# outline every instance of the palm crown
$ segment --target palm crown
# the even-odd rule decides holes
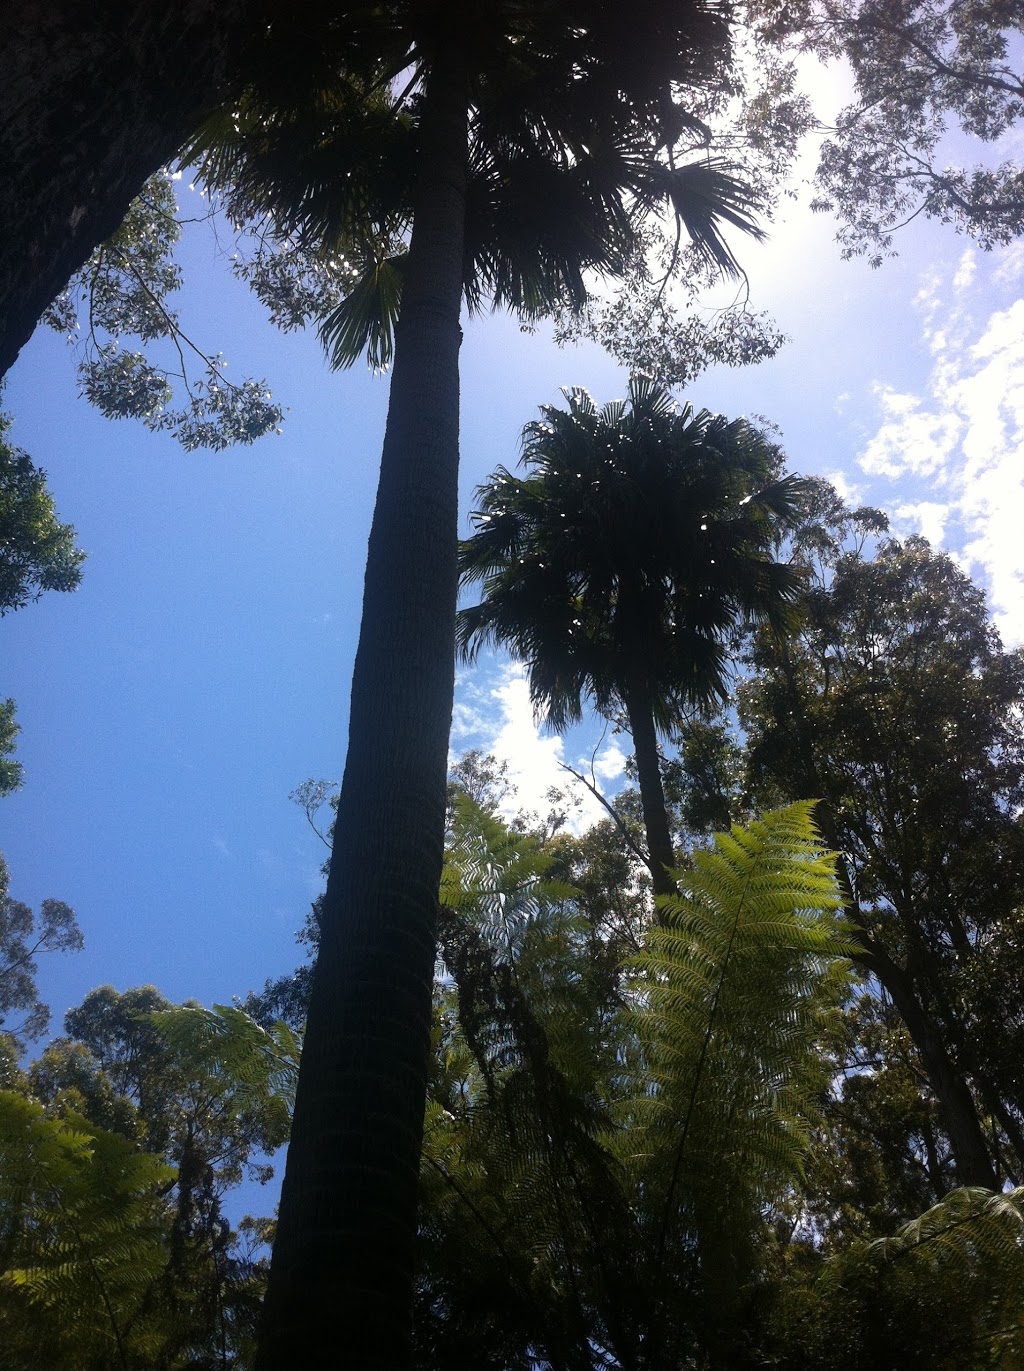
[[[781,629],[790,617],[800,582],[796,568],[773,559],[779,542],[798,517],[802,482],[779,473],[779,452],[749,423],[675,406],[666,390],[645,379],[632,380],[627,401],[614,401],[599,411],[585,390],[567,390],[568,409],[549,407],[524,431],[523,464],[532,470],[522,479],[499,467],[491,483],[479,490],[474,535],[460,545],[462,584],[482,584],[482,602],[459,613],[456,640],[468,660],[487,642],[504,645],[526,664],[534,707],[558,730],[579,719],[587,696],[604,713],[625,707],[633,736],[655,888],[659,894],[672,893],[665,869],[675,865],[657,762],[655,731],[667,732],[686,708],[703,708],[727,695],[729,633],[740,621],[760,620]]]
[[[421,154],[427,78],[457,50],[469,117],[464,236],[464,299],[472,311],[490,303],[533,318],[561,304],[582,305],[589,275],[620,277],[642,245],[641,226],[651,214],[669,210],[705,260],[727,272],[737,268],[721,224],[761,237],[751,213],[751,192],[707,151],[710,130],[682,101],[710,106],[721,88],[729,49],[723,14],[716,5],[642,2],[629,8],[580,0],[572,4],[491,0],[473,21],[439,4],[412,3],[355,7],[326,32],[317,63],[293,72],[278,60],[237,106],[213,117],[188,150],[208,184],[227,193],[231,213],[240,221],[271,215],[277,234],[335,267],[343,297],[321,315],[321,333],[336,365],[347,365],[366,350],[375,365],[390,362],[399,314]]]
[[[778,475],[776,450],[747,422],[675,407],[666,391],[642,379],[632,380],[627,401],[614,401],[599,411],[585,390],[567,390],[568,410],[549,407],[525,430],[522,463],[533,469],[522,479],[499,467],[491,483],[479,489],[473,536],[461,544],[460,567],[463,584],[482,583],[484,599],[458,616],[459,648],[470,657],[487,641],[504,644],[527,663],[534,704],[558,730],[579,719],[588,694],[602,711],[615,707],[631,684],[650,691],[657,725],[666,731],[685,706],[705,706],[725,696],[727,673],[726,638],[737,621],[755,618],[783,628],[800,584],[796,569],[771,557],[799,511],[800,480]]]

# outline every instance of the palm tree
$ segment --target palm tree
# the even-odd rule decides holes
[[[461,544],[459,558],[463,584],[482,583],[483,602],[460,612],[457,631],[460,652],[471,660],[484,643],[502,644],[526,664],[534,707],[559,731],[581,718],[585,697],[604,713],[624,709],[632,733],[654,891],[671,895],[674,855],[658,761],[657,732],[667,733],[685,711],[723,700],[727,692],[729,633],[744,619],[764,620],[778,629],[785,626],[800,582],[794,568],[771,557],[797,516],[802,483],[792,476],[779,477],[777,451],[750,423],[676,408],[666,390],[645,379],[632,379],[628,397],[599,409],[583,389],[566,390],[568,410],[544,406],[541,418],[525,428],[522,464],[533,469],[522,479],[499,467],[490,484],[479,489],[473,536]]]
[[[231,188],[231,209],[241,217],[270,214],[275,232],[347,271],[346,296],[321,322],[336,364],[347,364],[366,347],[379,363],[393,361],[390,404],[366,574],[362,624],[352,684],[349,741],[268,1297],[260,1371],[287,1366],[337,1341],[360,1367],[408,1364],[416,1190],[430,1029],[435,914],[443,848],[447,746],[452,704],[456,589],[460,309],[491,301],[533,318],[557,301],[584,299],[586,273],[621,274],[644,216],[667,204],[707,257],[728,269],[735,265],[716,225],[722,219],[755,234],[742,187],[703,152],[698,162],[676,163],[684,146],[706,147],[706,130],[682,101],[719,83],[728,62],[728,27],[714,0],[639,0],[627,10],[603,0],[490,0],[469,14],[437,0],[343,7],[336,25],[320,32],[301,70],[278,68],[203,134],[207,180]]]

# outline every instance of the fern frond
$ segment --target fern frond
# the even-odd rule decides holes
[[[890,1261],[902,1258],[967,1267],[973,1261],[1012,1262],[1019,1264],[1020,1276],[1024,1280],[1024,1186],[1000,1194],[976,1187],[963,1187],[953,1191],[919,1217],[902,1227],[895,1235],[874,1241],[869,1250],[880,1258]]]
[[[137,1151],[127,1139],[97,1128],[81,1118],[51,1119],[37,1102],[11,1092],[0,1092],[0,1205],[10,1237],[9,1266],[0,1276],[0,1283],[25,1293],[30,1305],[20,1307],[21,1317],[45,1344],[69,1340],[84,1364],[107,1364],[115,1355],[124,1364],[128,1330],[167,1265],[169,1229],[161,1195],[176,1173],[158,1157]]]
[[[652,1211],[656,1269],[672,1263],[689,1264],[699,1285],[711,1286],[735,1265],[737,1250],[756,1228],[760,1210],[799,1176],[818,1099],[827,1084],[817,1042],[824,1021],[846,994],[851,941],[838,916],[842,905],[831,862],[811,821],[812,804],[804,803],[771,813],[748,827],[715,836],[713,847],[695,854],[691,870],[675,873],[679,894],[662,901],[663,926],[650,929],[645,949],[635,961],[628,1018],[637,1043],[621,1136],[634,1187]]]

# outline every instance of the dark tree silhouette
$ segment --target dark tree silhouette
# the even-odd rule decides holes
[[[659,766],[657,732],[668,732],[684,712],[722,701],[727,691],[729,633],[748,618],[782,628],[789,616],[800,580],[792,568],[771,557],[799,512],[800,481],[779,475],[777,450],[749,423],[675,408],[667,391],[645,380],[632,380],[628,402],[614,401],[599,411],[585,390],[567,391],[568,410],[543,406],[542,417],[524,430],[523,479],[499,468],[490,484],[479,489],[474,535],[460,546],[462,583],[482,585],[484,599],[459,615],[458,640],[463,655],[471,659],[485,642],[502,644],[527,665],[533,704],[558,731],[581,717],[585,697],[605,714],[624,709],[632,732],[654,890],[659,895],[671,894],[674,854]]]

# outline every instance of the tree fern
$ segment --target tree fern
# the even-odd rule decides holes
[[[831,863],[810,820],[810,804],[797,804],[715,838],[713,848],[695,853],[691,870],[678,873],[679,895],[662,902],[663,925],[650,929],[644,951],[636,961],[628,1016],[636,1040],[629,1069],[632,1085],[617,1138],[632,1180],[634,1203],[643,1203],[645,1239],[663,1286],[659,1336],[668,1337],[668,1309],[684,1294],[706,1310],[726,1311],[748,1273],[761,1213],[799,1177],[817,1099],[827,1084],[817,1044],[825,1015],[835,1012],[847,990],[850,944],[837,912],[841,906]],[[723,1333],[706,1326],[703,1336],[714,1339]]]
[[[184,1005],[150,1013],[148,1017],[158,1028],[177,1061],[199,1080],[205,1093],[222,1098],[236,1114],[259,1113],[266,1146],[278,1146],[286,1140],[294,1099],[302,1040],[281,1020],[265,1029],[239,1006],[214,1005],[210,1010],[195,1006]]]
[[[798,1241],[780,1250],[778,1274],[762,1346],[765,1364],[801,1371],[872,1371],[879,1367],[912,1371],[1016,1371],[1024,1362],[1024,1188],[999,1193],[977,1188],[957,1189],[890,1237],[872,1242],[858,1241],[827,1256]]]
[[[901,1292],[903,1307],[943,1302],[968,1305],[971,1317],[962,1320],[962,1329],[970,1328],[970,1364],[1011,1368],[1024,1364],[1024,1186],[1001,1194],[978,1188],[959,1188],[889,1238],[858,1246],[831,1266],[825,1284],[835,1285],[855,1262],[872,1267],[880,1281]]]
[[[848,950],[830,863],[810,822],[808,806],[796,806],[718,839],[680,878],[681,896],[664,904],[665,927],[653,929],[616,1002],[597,989],[583,915],[571,891],[550,880],[550,861],[532,839],[513,834],[465,803],[457,817],[440,921],[442,947],[453,982],[439,990],[438,1057],[424,1150],[424,1325],[437,1337],[471,1340],[447,1345],[449,1358],[472,1358],[483,1344],[504,1345],[507,1365],[595,1366],[606,1353],[624,1368],[676,1367],[722,1338],[706,1313],[751,1273],[766,1209],[797,1179],[818,1094],[828,1085],[815,1048],[824,1021],[845,994]]]
[[[15,1092],[0,1092],[0,1211],[4,1216],[4,1322],[10,1367],[41,1365],[40,1355],[55,1367],[143,1367],[160,1344],[160,1331],[152,1320],[139,1317],[167,1261],[167,1231],[160,1194],[174,1178],[174,1170],[151,1154],[142,1153],[121,1136],[96,1128],[80,1117],[48,1118],[41,1105]]]

